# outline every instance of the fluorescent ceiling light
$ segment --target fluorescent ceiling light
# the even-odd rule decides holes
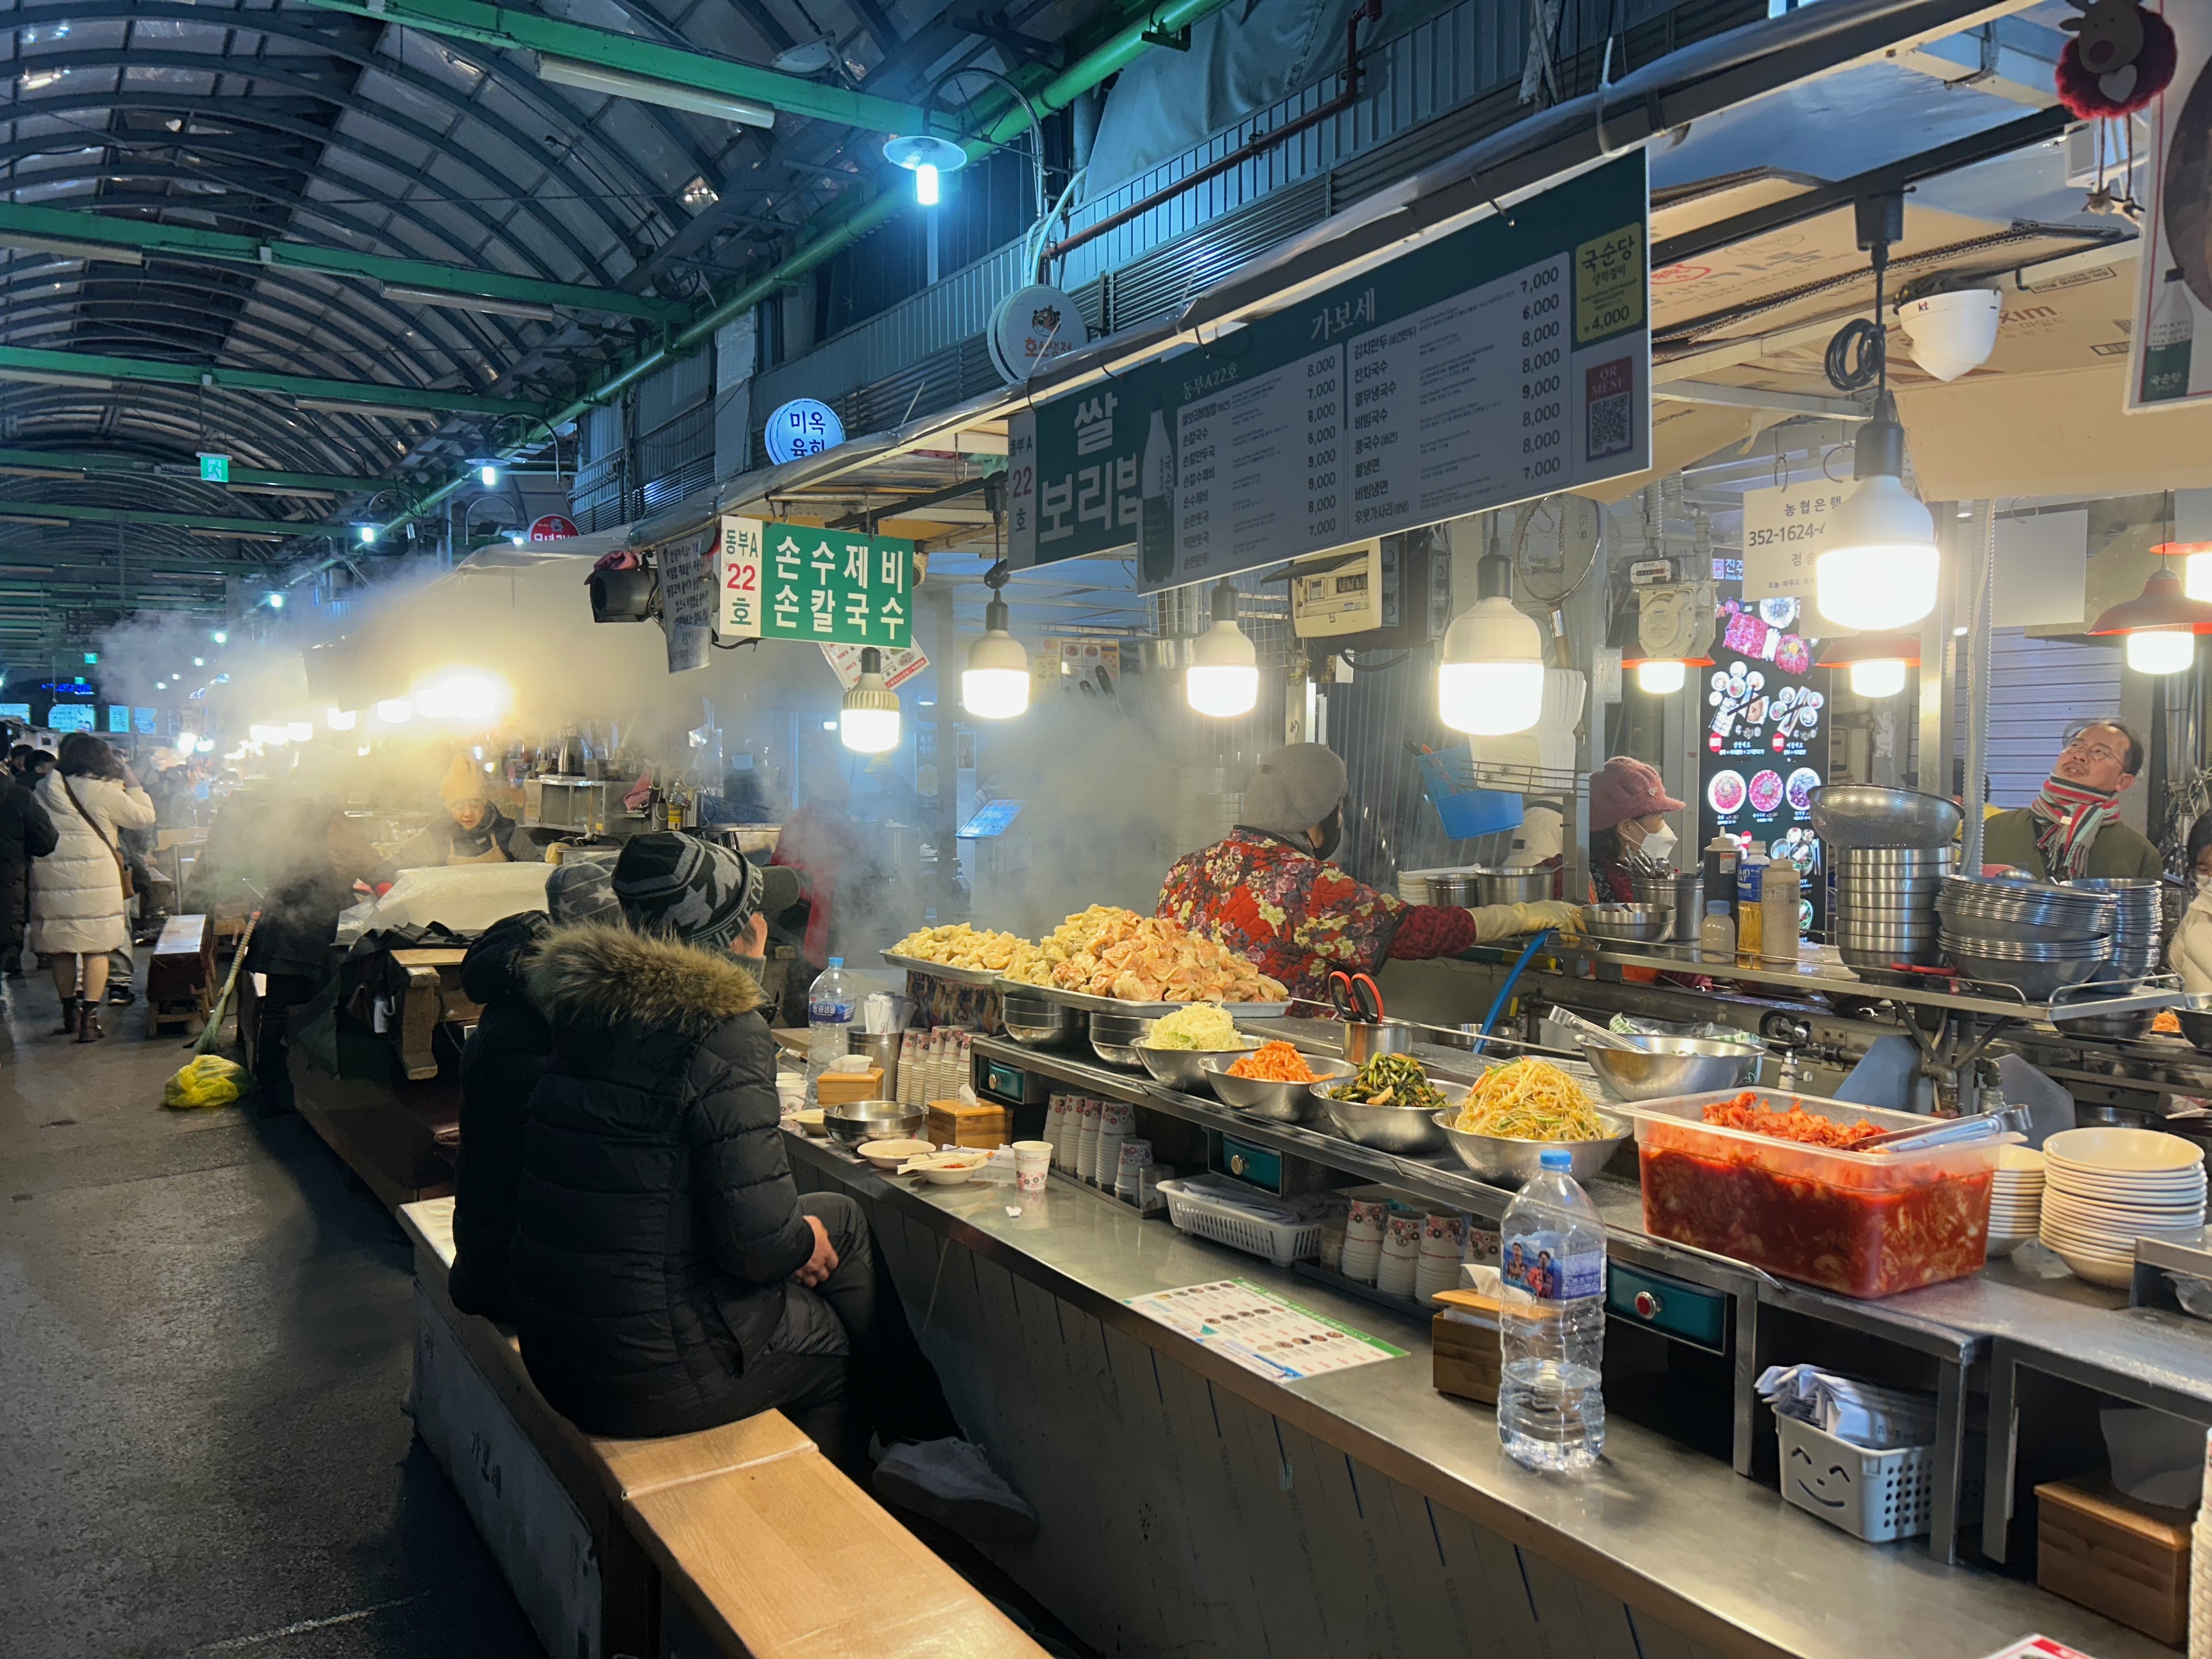
[[[763,129],[774,128],[777,112],[770,106],[755,101],[581,62],[539,54],[535,65],[538,76],[548,82],[663,106]]]
[[[389,301],[437,307],[550,323],[558,319],[558,311],[550,305],[387,284],[380,287],[380,297]]]
[[[113,391],[115,383],[111,378],[69,373],[34,371],[0,366],[0,380],[36,385],[99,391]]]
[[[287,539],[283,534],[242,532],[201,526],[185,526],[186,533],[197,537],[215,539],[234,539],[276,544]]]
[[[337,413],[417,421],[441,421],[446,416],[441,412],[391,404],[333,398],[300,398],[295,400],[295,408],[305,411]]]
[[[145,258],[141,251],[125,246],[69,240],[32,236],[0,230],[0,246],[26,252],[44,252],[70,258],[143,265]]]

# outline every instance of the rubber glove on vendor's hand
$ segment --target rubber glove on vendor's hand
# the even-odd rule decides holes
[[[1555,901],[1474,907],[1468,911],[1475,924],[1477,943],[1486,944],[1550,927],[1572,938],[1580,933],[1580,911],[1577,906]]]

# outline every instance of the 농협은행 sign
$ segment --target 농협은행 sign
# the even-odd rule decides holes
[[[1647,169],[1641,154],[1613,161],[1195,347],[1156,359],[1016,415],[1010,422],[1007,495],[1009,556],[1017,568],[1135,547],[1140,591],[1186,585],[1641,471],[1650,464]]]
[[[715,631],[723,641],[753,638],[801,640],[814,643],[876,647],[889,653],[911,645],[912,540],[726,515],[722,520],[716,571],[720,603]]]

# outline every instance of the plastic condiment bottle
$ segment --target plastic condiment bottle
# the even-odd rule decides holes
[[[1699,933],[1699,953],[1701,959],[1708,962],[1731,963],[1736,953],[1736,929],[1728,902],[1723,900],[1711,900],[1707,903]]]
[[[1759,956],[1765,963],[1796,965],[1798,955],[1801,878],[1794,860],[1779,857],[1766,864],[1762,879],[1759,908],[1761,917]]]
[[[1709,903],[1716,900],[1732,901],[1736,890],[1737,872],[1741,856],[1739,845],[1727,832],[1718,832],[1705,848],[1703,855],[1704,886]]]
[[[1770,861],[1766,859],[1747,857],[1740,866],[1735,896],[1734,914],[1736,929],[1735,949],[1739,960],[1747,963],[1759,957],[1763,930],[1760,908],[1760,879]]]

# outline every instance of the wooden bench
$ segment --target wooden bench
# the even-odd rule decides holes
[[[878,1659],[959,1654],[963,1659],[1035,1659],[1042,1650],[834,1466],[779,1412],[691,1434],[629,1442],[586,1437],[551,1409],[531,1384],[514,1338],[486,1320],[459,1313],[447,1294],[453,1200],[405,1205],[399,1218],[416,1244],[418,1299],[415,1411],[418,1433],[446,1468],[550,1652],[586,1659]]]

